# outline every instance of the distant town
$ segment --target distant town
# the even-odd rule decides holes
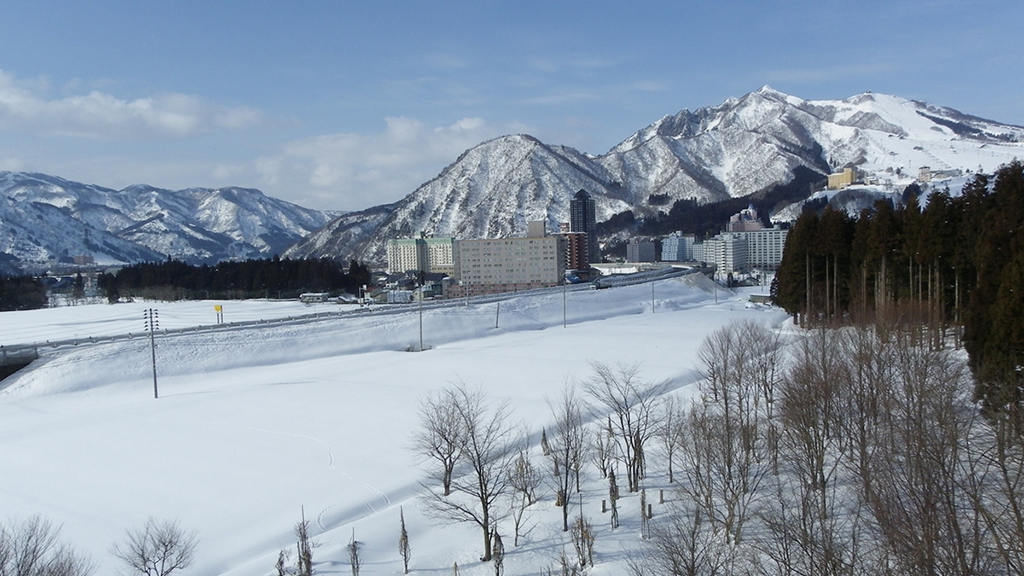
[[[782,261],[788,227],[783,225],[765,226],[752,206],[732,216],[724,231],[703,241],[692,234],[673,233],[663,238],[631,238],[626,247],[625,262],[603,263],[595,231],[595,202],[587,190],[578,190],[570,201],[570,221],[561,224],[557,232],[547,230],[543,221],[530,221],[526,237],[483,239],[431,238],[422,233],[416,238],[391,239],[387,243],[387,277],[377,297],[393,303],[410,301],[421,298],[454,298],[556,286],[565,282],[574,283],[591,281],[604,274],[627,273],[669,267],[687,266],[704,268],[719,281],[731,283],[763,284]]]

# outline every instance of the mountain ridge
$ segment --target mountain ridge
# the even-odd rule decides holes
[[[395,204],[394,212],[382,220],[371,233],[332,245],[337,255],[382,264],[386,240],[418,234],[475,238],[525,234],[527,219],[545,220],[551,232],[568,219],[568,199],[582,187],[595,197],[599,221],[629,210],[638,218],[664,217],[678,201],[706,204],[755,196],[810,174],[818,174],[823,182],[827,173],[852,165],[887,187],[908,185],[921,167],[931,165],[937,169],[956,168],[963,172],[975,169],[969,162],[985,163],[988,171],[1020,154],[1024,128],[971,116],[955,110],[894,96],[866,92],[841,100],[805,100],[764,86],[741,97],[728,99],[718,105],[669,114],[642,128],[602,155],[586,154],[567,146],[549,145],[530,135],[508,135],[489,140],[467,150],[435,177]],[[323,255],[300,242],[289,254]],[[505,212],[494,194],[516,199]],[[988,145],[988,155],[976,153]]]
[[[334,214],[304,208],[266,195],[259,190],[237,187],[211,188],[191,188],[173,191],[138,183],[120,190],[73,182],[59,177],[36,173],[0,172],[0,251],[16,258],[24,268],[45,268],[55,263],[70,263],[77,254],[92,255],[98,264],[114,264],[175,258],[192,263],[210,263],[226,259],[270,256],[282,252],[301,238],[321,228]]]
[[[580,189],[587,189],[595,200],[598,222],[629,212],[626,222],[654,219],[669,227],[672,208],[756,198],[782,185],[822,180],[831,171],[854,165],[877,189],[891,192],[909,184],[927,167],[939,174],[991,171],[1024,152],[1024,127],[995,122],[948,108],[869,91],[840,100],[806,100],[765,86],[740,97],[728,98],[720,104],[666,115],[638,130],[602,155],[587,154],[568,146],[546,143],[528,134],[502,135],[467,149],[435,176],[397,202],[344,213],[311,210],[267,196],[257,189],[237,187],[165,190],[139,183],[118,191],[41,174],[0,172],[0,260],[42,267],[54,262],[68,262],[77,254],[94,254],[99,262],[132,262],[172,257],[195,263],[281,254],[291,258],[323,257],[383,264],[387,240],[420,234],[472,238],[524,235],[529,221],[542,219],[550,232],[568,220],[569,198]],[[768,206],[781,219],[799,212],[799,206]]]

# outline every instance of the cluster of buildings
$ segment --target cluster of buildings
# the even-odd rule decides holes
[[[567,278],[588,280],[593,272],[591,264],[600,262],[600,253],[596,235],[595,203],[589,193],[581,189],[570,201],[570,222],[561,224],[558,232],[547,231],[544,221],[529,222],[526,237],[480,239],[432,238],[422,234],[415,238],[389,240],[386,246],[389,276],[393,287],[403,282],[422,293],[455,297],[526,290],[563,284]],[[780,264],[788,230],[779,226],[768,228],[761,223],[755,210],[751,206],[732,217],[725,231],[701,242],[692,234],[673,233],[659,242],[633,238],[626,246],[627,263],[692,262],[713,266],[720,277],[752,270],[775,270]]]
[[[633,238],[627,246],[626,261],[635,263],[652,262],[699,262],[715,268],[716,274],[723,279],[732,274],[743,274],[753,270],[774,271],[781,264],[788,228],[777,225],[770,228],[764,226],[752,206],[731,217],[726,226],[726,230],[713,237],[701,241],[692,234],[674,233],[662,239],[660,259],[656,255],[657,243]]]
[[[413,278],[421,290],[427,285],[432,293],[452,297],[525,290],[558,285],[564,282],[567,270],[584,275],[589,271],[591,261],[598,261],[600,253],[595,232],[596,216],[594,200],[585,190],[579,190],[570,201],[570,222],[562,224],[558,233],[550,234],[542,221],[529,222],[527,237],[487,239],[428,238],[422,234],[418,238],[389,240],[386,247],[389,274]]]

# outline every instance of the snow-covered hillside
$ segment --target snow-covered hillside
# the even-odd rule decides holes
[[[838,170],[847,165],[855,165],[867,176],[890,181],[917,177],[920,167],[927,166],[936,171],[950,170],[990,172],[1024,152],[1024,128],[971,117],[954,110],[885,94],[863,93],[841,101],[802,99],[765,87],[737,99],[731,99],[719,106],[665,117],[635,134],[600,159],[633,194],[632,203],[641,203],[647,195],[655,192],[675,198],[695,198],[704,202],[749,195],[791,178],[795,167],[803,166],[823,172]]]
[[[40,362],[7,381],[0,397],[0,469],[5,517],[22,518],[38,513],[63,526],[63,538],[91,555],[101,574],[113,573],[117,565],[108,548],[149,516],[176,519],[199,535],[198,558],[190,575],[271,575],[279,549],[294,548],[293,528],[303,508],[311,525],[317,574],[349,574],[347,544],[354,533],[360,542],[363,576],[400,574],[398,510],[403,509],[411,540],[413,574],[448,574],[456,561],[463,576],[493,574],[493,565],[479,563],[480,533],[471,526],[439,524],[425,517],[418,495],[425,475],[409,449],[421,398],[459,381],[480,389],[495,403],[504,401],[535,439],[553,419],[548,405],[567,383],[590,377],[592,361],[639,365],[643,379],[671,381],[671,395],[692,394],[697,348],[706,334],[731,321],[750,317],[777,326],[786,318],[779,310],[750,308],[741,297],[719,292],[720,304],[699,275],[645,285],[566,294],[564,327],[562,290],[495,303],[477,303],[423,312],[423,335],[429,350],[418,354],[402,351],[419,340],[417,313],[377,317],[375,312],[339,319],[280,327],[178,335],[156,340],[161,399],[153,400],[147,341],[141,339],[47,354]],[[639,544],[637,495],[623,497],[620,529],[611,531],[599,505],[608,488],[594,473],[585,482],[581,507],[597,529],[594,576],[626,574],[625,555]],[[568,541],[549,490],[531,510],[532,531],[517,548],[507,539],[506,575],[536,575],[553,564]],[[0,316],[3,331],[43,324],[85,335],[108,324],[120,311],[139,322],[135,307],[96,305]],[[157,304],[163,316],[207,322],[213,302]],[[649,489],[665,485],[661,470],[652,464]],[[512,530],[506,520],[498,526],[506,536]]]
[[[361,260],[382,262],[387,239],[410,237],[422,231],[437,237],[488,238],[525,236],[528,221],[543,220],[550,231],[557,231],[559,222],[568,221],[570,193],[583,189],[594,191],[599,221],[632,206],[616,198],[611,176],[603,167],[571,148],[549,146],[527,135],[511,135],[485,142],[469,150],[439,175],[396,204],[392,213],[368,236],[354,245],[341,245],[342,254],[351,253]]]
[[[240,188],[165,190],[143,185],[136,185],[117,191],[40,174],[0,172],[0,252],[11,255],[27,267],[42,267],[55,262],[70,262],[75,255],[90,255],[99,263],[119,263],[161,260],[171,257],[191,262],[216,261],[231,258],[260,257],[280,253],[300,239],[323,226],[333,215],[304,208],[266,196],[257,190]]]

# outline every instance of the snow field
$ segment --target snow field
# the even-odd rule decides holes
[[[271,574],[279,549],[294,549],[293,527],[303,509],[315,541],[314,560],[320,574],[349,574],[346,546],[355,528],[365,575],[402,573],[397,548],[399,506],[404,508],[412,549],[412,574],[447,574],[455,561],[464,575],[493,574],[493,566],[477,562],[482,544],[478,527],[466,525],[440,525],[424,517],[417,496],[426,474],[409,449],[421,398],[458,381],[483,390],[491,404],[507,401],[514,419],[536,437],[553,420],[546,400],[556,398],[564,384],[589,378],[592,362],[640,364],[644,380],[671,380],[674,394],[691,394],[698,347],[706,334],[734,320],[753,317],[778,326],[786,318],[779,310],[747,307],[746,296],[720,292],[717,306],[702,277],[684,277],[655,283],[655,312],[651,313],[651,285],[567,294],[568,327],[562,328],[562,291],[501,302],[500,328],[494,329],[495,303],[423,311],[425,353],[403,351],[418,344],[418,313],[374,317],[374,313],[305,324],[181,335],[156,339],[161,399],[153,400],[148,341],[141,339],[56,352],[3,383],[0,399],[0,502],[8,519],[40,514],[63,526],[63,538],[90,554],[104,575],[117,569],[108,547],[148,517],[175,518],[199,534],[197,564],[186,573],[209,575]],[[515,549],[510,520],[500,525],[507,552],[506,575],[537,574],[573,548],[560,528],[560,512],[549,493],[529,511],[536,528]],[[583,510],[597,530],[595,574],[623,574],[625,553],[638,543],[638,495],[629,495],[621,501],[621,528],[611,533],[599,506],[608,486],[592,469],[583,489]],[[0,318],[4,327],[59,323],[89,332],[91,320],[120,306],[97,305]],[[658,474],[652,474],[648,498],[658,515]],[[176,316],[179,304],[158,304],[162,316]],[[542,471],[550,468],[537,452],[535,463]]]

